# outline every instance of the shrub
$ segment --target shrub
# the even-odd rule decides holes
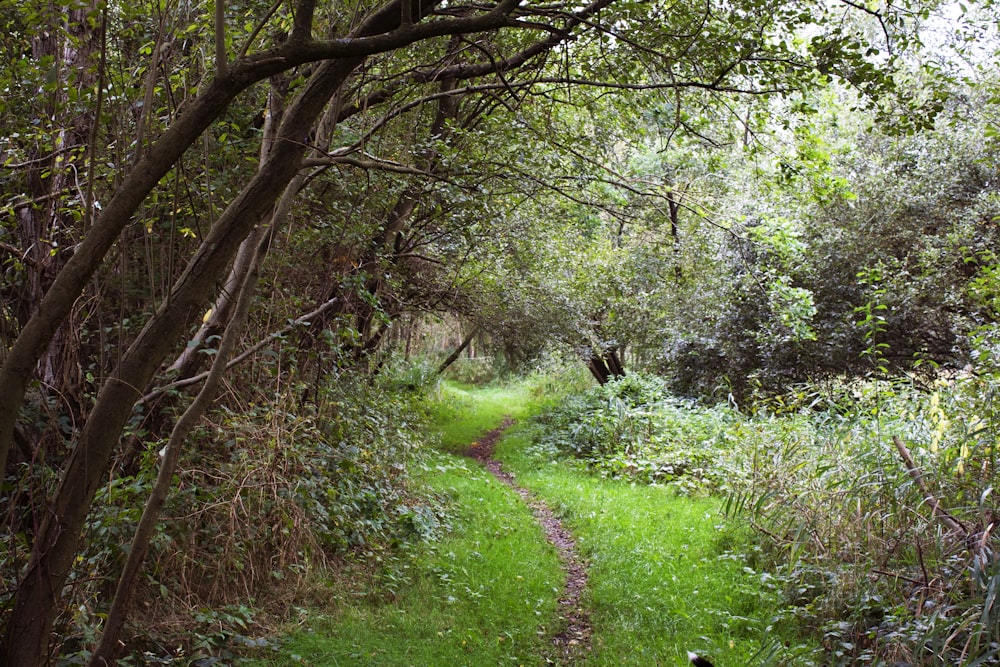
[[[658,379],[631,374],[573,397],[538,418],[545,428],[540,445],[585,461],[592,469],[603,475],[631,478],[641,482],[666,484],[685,491],[724,485],[721,458],[729,447],[724,434],[728,424],[739,416],[725,407],[712,409],[697,407],[694,403],[671,396]]]
[[[1000,638],[994,601],[998,578],[991,497],[995,474],[997,420],[992,404],[997,389],[994,378],[963,376],[921,388],[908,381],[841,381],[797,390],[776,412],[761,412],[750,421],[741,460],[734,460],[731,478],[739,483],[729,498],[729,510],[749,522],[759,533],[767,564],[784,586],[791,614],[823,636],[832,665],[878,664],[887,660],[906,660],[918,664],[997,664]],[[897,437],[918,465],[911,474],[893,442]],[[941,519],[934,502],[962,525],[957,530]]]
[[[960,665],[1000,664],[1000,569],[995,525],[1000,514],[992,499],[998,460],[998,376],[965,374],[939,375],[930,383],[911,380],[837,380],[802,386],[754,405],[753,414],[741,414],[728,405],[706,407],[670,396],[657,380],[635,376],[571,397],[538,418],[542,453],[579,458],[595,473],[669,485],[684,492],[707,487],[724,492],[729,516],[751,527],[757,543],[746,551],[747,565],[762,574],[785,601],[785,609],[773,623],[794,624],[819,636],[826,650],[825,665],[875,665],[896,662]],[[893,442],[896,437],[916,463],[911,471]],[[955,525],[941,520],[942,510],[954,518]]]
[[[411,411],[406,395],[372,383],[341,381],[323,388],[316,405],[301,405],[301,387],[291,387],[268,405],[230,403],[213,411],[191,437],[181,461],[173,490],[151,545],[135,605],[140,608],[123,635],[133,663],[146,664],[183,657],[188,662],[224,658],[245,645],[260,645],[261,625],[312,593],[343,561],[390,562],[394,547],[434,537],[443,525],[443,502],[412,482],[407,470],[420,448],[419,421],[405,418]],[[115,477],[98,492],[85,534],[85,541],[69,583],[70,595],[56,630],[64,640],[60,653],[69,664],[87,659],[86,648],[93,643],[155,474],[160,443],[150,441],[134,474]],[[23,544],[17,554],[4,552],[3,577],[15,581],[15,564],[23,559]],[[19,488],[42,488],[41,472],[26,471],[37,478]],[[30,499],[4,500],[29,507]],[[17,511],[10,503],[3,510]]]

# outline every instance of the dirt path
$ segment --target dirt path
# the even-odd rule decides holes
[[[493,457],[494,447],[504,431],[516,422],[508,416],[499,427],[487,433],[469,447],[465,453],[479,462],[495,477],[515,490],[530,507],[536,519],[543,528],[549,542],[555,547],[566,576],[566,581],[559,602],[559,614],[562,629],[553,637],[553,655],[548,661],[552,664],[570,665],[589,651],[591,634],[589,619],[580,604],[580,598],[586,586],[587,578],[586,565],[577,550],[574,538],[549,507],[532,496],[528,490],[518,485],[514,476],[503,470],[501,463]]]

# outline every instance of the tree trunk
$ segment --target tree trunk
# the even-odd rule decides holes
[[[208,317],[169,369],[175,373],[175,379],[184,380],[198,373],[206,356],[200,352],[205,349],[208,340],[222,332],[228,323],[240,291],[240,287],[254,258],[265,256],[275,229],[283,227],[283,220],[272,219],[270,224],[259,226],[241,245],[232,268]],[[288,77],[279,75],[271,78],[268,100],[268,108],[263,127],[260,160],[261,164],[265,161],[274,143],[277,128],[284,113],[285,96],[288,90]],[[284,197],[296,195],[287,191]]]
[[[592,350],[587,361],[588,368],[600,385],[604,385],[613,379],[617,379],[625,376],[625,370],[618,353],[617,347],[612,347],[602,353]]]
[[[469,346],[480,331],[480,327],[476,326],[464,339],[460,344],[442,363],[438,368],[436,372],[437,375],[442,375],[447,369],[451,365],[457,360],[465,349]]]
[[[90,667],[107,667],[114,665],[119,643],[119,638],[150,541],[169,493],[183,444],[191,430],[208,408],[215,396],[230,358],[244,326],[258,279],[262,256],[257,252],[250,260],[236,299],[235,311],[227,326],[208,376],[199,394],[175,424],[163,454],[158,474],[133,538],[126,563],[120,576],[116,592],[99,643],[90,660]]]
[[[55,277],[9,351],[0,370],[0,470],[5,470],[14,430],[24,393],[38,361],[46,355],[51,343],[108,252],[143,200],[183,153],[214,120],[238,93],[270,73],[264,66],[246,66],[238,73],[234,67],[226,79],[217,79],[191,105],[186,113],[175,121],[163,134],[152,149],[129,170],[118,190],[105,207],[93,226]]]
[[[395,265],[400,253],[399,240],[410,222],[416,209],[429,196],[425,182],[418,182],[403,189],[381,228],[370,240],[356,263],[360,272],[371,270],[386,261],[387,254],[392,253],[388,261]],[[360,303],[349,298],[343,298],[344,308],[338,315],[344,315],[353,307],[355,327],[359,334],[360,342],[352,357],[356,362],[368,355],[383,336],[372,337],[372,322],[377,314],[376,305],[383,286],[380,269],[374,269],[377,276],[366,279],[365,288],[374,299]],[[438,101],[435,115],[429,129],[428,137],[441,141],[448,139],[451,134],[449,123],[458,117],[460,96],[446,94],[455,88],[456,79],[447,78],[440,81],[439,92],[445,93]],[[440,172],[440,154],[431,147],[421,153],[416,167],[430,175]],[[450,52],[456,53],[464,46],[461,40],[454,38],[449,47]],[[325,325],[326,321],[314,323],[314,329],[319,330]]]
[[[202,312],[208,297],[244,237],[268,213],[276,197],[297,172],[303,155],[299,136],[302,127],[310,127],[326,103],[362,59],[324,62],[317,70],[285,120],[271,156],[218,220],[165,301],[123,356],[121,363],[100,391],[78,443],[68,459],[48,515],[43,519],[26,572],[15,597],[5,639],[6,665],[31,666],[43,663],[57,603],[77,550],[86,515],[134,402],[191,320]]]

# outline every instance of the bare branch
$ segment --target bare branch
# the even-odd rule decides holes
[[[923,479],[923,472],[916,464],[909,450],[898,436],[893,436],[893,442],[904,463],[908,473],[924,497],[925,501],[931,507],[932,513],[947,527],[965,537],[970,536],[970,530],[956,518],[947,511],[930,491]]]
[[[310,158],[305,159],[302,166],[306,168],[326,167],[340,165],[348,165],[367,170],[378,170],[419,176],[429,178],[444,180],[439,175],[408,165],[393,161],[370,156],[366,159],[357,158],[352,156],[332,154],[326,157]]]
[[[226,365],[227,370],[241,363],[263,348],[286,335],[298,327],[308,325],[310,321],[339,303],[340,297],[335,297],[325,302],[315,309],[297,318],[278,331],[271,334],[232,358]],[[138,400],[137,404],[147,403],[158,396],[172,390],[181,389],[198,383],[208,378],[210,370],[196,375],[160,386],[148,393]]]

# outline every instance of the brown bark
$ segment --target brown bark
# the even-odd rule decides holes
[[[617,379],[626,375],[625,370],[616,347],[612,347],[601,353],[591,349],[590,355],[587,360],[588,368],[599,384],[604,385],[613,379]]]
[[[594,354],[588,358],[587,364],[588,368],[600,385],[604,385],[609,381],[611,374],[603,358],[600,355]]]
[[[206,356],[201,353],[211,338],[222,333],[229,321],[237,300],[243,280],[254,258],[266,256],[274,230],[283,226],[284,221],[273,217],[271,223],[259,226],[241,245],[233,265],[209,315],[178,357],[170,366],[169,370],[174,372],[176,380],[184,380],[198,373]],[[268,105],[263,128],[260,156],[261,164],[265,161],[275,140],[277,129],[284,112],[285,97],[288,89],[288,79],[284,76],[271,77]],[[285,191],[284,197],[294,197],[297,192]]]
[[[916,464],[908,448],[898,436],[893,436],[893,442],[910,476],[924,497],[925,502],[931,507],[932,513],[946,527],[963,537],[967,537],[972,533],[969,529],[943,507],[926,485],[921,468]]]
[[[459,358],[462,353],[471,343],[480,330],[480,327],[477,326],[466,336],[460,344],[442,363],[438,368],[436,372],[439,375],[443,374],[447,369],[451,365]]]
[[[150,541],[169,493],[184,442],[197,422],[205,412],[216,395],[229,360],[244,326],[258,279],[262,256],[258,253],[251,258],[239,289],[234,312],[227,326],[205,383],[197,396],[176,423],[163,453],[157,477],[132,540],[126,563],[120,576],[116,592],[98,646],[93,653],[89,664],[93,667],[106,667],[114,664],[119,645],[119,638]]]
[[[128,172],[119,188],[72,256],[61,269],[38,303],[38,307],[24,326],[0,369],[0,470],[5,469],[14,427],[25,390],[37,362],[47,353],[54,338],[109,250],[144,198],[184,152],[239,92],[257,80],[248,65],[239,72],[232,71],[225,80],[216,79],[183,116],[168,129],[152,149]]]

